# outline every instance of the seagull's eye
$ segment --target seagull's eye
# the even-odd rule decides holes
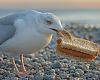
[[[46,20],[46,23],[49,25],[53,24],[53,22],[48,20]]]

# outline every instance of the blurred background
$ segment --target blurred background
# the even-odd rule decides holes
[[[44,12],[52,12],[59,16],[59,18],[63,21],[61,22],[66,22],[67,24],[71,23],[75,23],[88,24],[95,25],[99,26],[100,22],[100,0],[0,0],[0,15],[3,16],[10,13],[18,11],[25,9],[33,9]]]

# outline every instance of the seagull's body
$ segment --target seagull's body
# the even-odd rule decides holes
[[[14,55],[17,55],[18,54],[18,50],[22,49],[24,52],[24,54],[29,54],[35,52],[48,45],[50,42],[52,38],[52,34],[42,34],[37,31],[37,29],[36,31],[34,27],[23,26],[23,25],[19,27],[18,27],[14,33],[14,35],[0,45],[1,49],[7,52],[10,52],[9,55],[14,57]],[[10,54],[11,52],[11,55]]]
[[[29,11],[27,11],[16,13],[3,17],[0,18],[0,50],[4,50],[2,51],[7,52],[7,55],[15,57],[16,55],[20,54],[20,52],[22,49],[24,54],[29,54],[35,52],[48,45],[50,42],[52,38],[53,32],[50,28],[53,28],[58,30],[62,30],[62,28],[59,18],[54,15],[50,13],[42,13],[37,11],[31,10]]]
[[[24,53],[26,53],[26,54],[35,52],[48,45],[50,42],[52,38],[52,34],[41,34],[41,32],[37,29],[38,27],[36,23],[36,17],[40,15],[38,14],[42,14],[40,12],[34,11],[27,11],[18,13],[15,14],[9,15],[0,19],[0,39],[3,39],[1,40],[0,41],[0,48],[5,51],[9,52],[10,57],[11,55],[14,56],[18,54],[18,50],[23,49]],[[31,19],[31,17],[33,17],[32,19],[34,19],[34,22],[31,23],[35,25],[30,25],[29,27],[29,25],[33,20],[29,21],[26,19]],[[40,24],[39,22],[38,24]],[[36,16],[33,16],[34,15]]]

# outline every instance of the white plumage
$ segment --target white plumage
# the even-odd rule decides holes
[[[61,24],[58,18],[54,15],[50,13],[43,13],[35,11],[31,10],[33,11],[27,11],[14,14],[4,17],[0,19],[0,24],[2,24],[2,26],[10,28],[14,31],[9,38],[6,39],[8,40],[3,40],[5,41],[1,43],[0,48],[5,51],[10,52],[10,53],[9,53],[10,57],[12,55],[15,56],[15,54],[18,54],[18,51],[22,49],[24,52],[24,54],[28,54],[34,52],[35,52],[48,45],[50,42],[52,38],[52,35],[54,32],[48,28],[52,28],[56,29],[61,30],[62,28]],[[49,24],[45,21],[51,21],[52,23],[53,24]],[[3,27],[1,27],[0,30],[1,31]],[[3,35],[6,37],[9,35]],[[3,32],[6,32],[7,28],[6,30]],[[14,27],[9,27],[12,26]]]

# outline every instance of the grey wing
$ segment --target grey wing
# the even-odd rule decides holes
[[[9,39],[13,36],[14,36],[16,30],[14,26],[10,25],[1,25],[0,23],[0,45],[4,42]]]
[[[15,33],[16,29],[14,25],[15,20],[19,18],[21,18],[27,14],[27,12],[20,12],[16,13],[2,17],[1,19],[0,17],[0,45],[7,40],[13,37]]]
[[[15,16],[11,15],[9,16],[5,16],[7,17],[0,18],[0,45],[7,40],[14,36],[16,29],[13,24],[14,24]]]

